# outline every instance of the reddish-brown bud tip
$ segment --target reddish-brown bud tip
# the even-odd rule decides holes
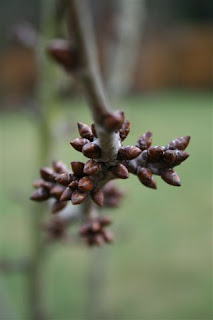
[[[93,143],[88,143],[83,146],[82,151],[85,156],[89,158],[96,159],[101,157],[101,150],[99,146]]]
[[[40,169],[40,174],[43,179],[47,181],[55,181],[56,176],[57,176],[52,169],[48,167],[45,167]]]
[[[77,123],[78,127],[79,133],[81,136],[81,137],[86,139],[91,140],[95,137],[94,136],[92,132],[92,131],[89,126],[83,123],[79,122]]]
[[[71,183],[73,179],[71,174],[69,173],[64,173],[60,175],[55,179],[56,181],[57,182],[62,185],[67,186]]]
[[[62,39],[54,39],[49,45],[47,48],[47,52],[51,57],[51,58],[64,67],[66,71],[73,71],[77,68],[78,68],[80,64],[79,61],[79,56],[77,48],[71,45],[69,41]]]
[[[42,188],[39,188],[35,190],[31,196],[30,199],[36,201],[44,201],[48,199],[49,197],[49,193],[46,189]]]
[[[100,221],[101,226],[104,227],[110,225],[112,222],[111,218],[110,218],[107,216],[102,216],[104,217],[100,217],[99,221]]]
[[[68,185],[71,189],[72,190],[74,191],[75,190],[78,188],[78,182],[79,181],[75,180],[73,181]]]
[[[129,121],[125,121],[122,126],[119,132],[121,140],[123,141],[128,135],[130,131],[130,123]]]
[[[92,193],[91,191],[91,196],[93,200],[98,206],[102,207],[104,203],[104,194],[102,190],[100,189],[95,189]]]
[[[153,132],[149,131],[145,133],[139,138],[139,139],[136,144],[136,146],[140,148],[142,151],[147,149],[151,146],[152,142],[152,133]]]
[[[83,175],[84,163],[80,162],[71,162],[71,166],[74,174],[77,176],[81,176]]]
[[[46,181],[42,179],[38,179],[40,180],[36,180],[33,184],[33,187],[37,189],[38,188],[43,187],[41,188],[45,188],[49,190],[53,185],[53,183],[51,182]]]
[[[171,169],[167,169],[163,171],[162,170],[161,176],[164,181],[169,184],[175,186],[181,186],[181,182],[179,177],[177,173],[173,170]]]
[[[164,151],[163,147],[159,146],[154,146],[156,147],[152,147],[148,149],[147,156],[148,161],[152,162],[156,162],[160,160],[163,154],[163,149]]]
[[[154,179],[152,175],[152,173],[149,169],[145,168],[140,168],[138,172],[138,176],[140,181],[141,181],[141,183],[148,187],[153,189],[157,189],[157,185],[155,180]]]
[[[52,163],[53,169],[55,172],[60,174],[62,173],[66,173],[67,171],[67,166],[61,161],[53,161]]]
[[[138,148],[133,146],[129,146],[121,148],[120,147],[118,154],[118,159],[127,160],[131,160],[137,157],[138,157],[141,152],[142,151]]]
[[[87,193],[79,191],[80,190],[76,190],[72,193],[71,197],[71,201],[73,205],[77,205],[83,203],[87,196]]]
[[[84,173],[88,175],[91,175],[96,174],[101,171],[101,165],[95,161],[94,160],[90,160],[85,164],[84,169]]]
[[[114,111],[116,112],[107,113],[109,114],[105,115],[103,123],[104,127],[109,131],[115,131],[121,129],[121,128],[123,124],[125,119],[124,112],[122,111]]]
[[[60,199],[61,196],[64,191],[64,187],[57,185],[53,186],[50,190],[50,196],[56,198],[56,199]]]
[[[78,138],[76,139],[75,139],[72,141],[70,143],[73,148],[78,151],[81,152],[84,145],[90,142],[88,141],[90,140],[82,138]]]
[[[84,177],[80,179],[78,185],[78,187],[81,191],[88,192],[94,189],[94,183],[92,179],[88,177]]]
[[[116,176],[121,179],[126,179],[130,176],[129,175],[128,169],[122,164],[120,163],[116,166],[111,168],[112,173]]]
[[[189,143],[191,138],[190,136],[184,136],[173,140],[168,144],[166,148],[169,149],[173,150],[177,149],[181,150],[185,150]]]
[[[61,195],[60,200],[61,201],[66,201],[71,200],[72,191],[71,188],[67,187]]]
[[[54,203],[53,204],[51,208],[51,211],[53,214],[58,212],[62,210],[66,207],[67,203],[62,201],[57,201]]]

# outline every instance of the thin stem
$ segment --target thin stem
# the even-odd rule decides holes
[[[82,67],[80,74],[83,85],[96,126],[96,129],[98,134],[100,145],[103,151],[102,160],[107,161],[110,159],[115,159],[120,146],[118,134],[114,133],[115,132],[110,133],[104,128],[103,123],[104,118],[109,112],[110,108],[104,92],[99,69],[97,62],[97,54],[93,30],[88,8],[87,5],[87,1],[83,0],[69,0],[69,14],[68,25],[70,33],[70,37],[72,37],[72,33],[74,33],[76,44],[79,51]]]

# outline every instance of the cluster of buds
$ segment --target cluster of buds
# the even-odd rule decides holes
[[[110,231],[105,229],[105,227],[111,224],[111,219],[105,216],[102,217],[92,218],[88,220],[85,224],[82,225],[79,231],[80,236],[84,238],[89,246],[101,246],[104,242],[108,243],[112,243],[113,241],[113,237]]]
[[[70,142],[71,146],[78,152],[82,152],[85,157],[90,159],[85,163],[77,161],[71,163],[71,173],[62,162],[53,162],[53,168],[42,168],[40,171],[41,179],[34,183],[35,190],[30,199],[37,201],[43,201],[51,198],[55,199],[51,209],[54,214],[64,209],[69,200],[74,205],[79,205],[85,202],[86,199],[91,199],[96,205],[101,206],[114,207],[118,206],[123,195],[123,193],[119,191],[111,184],[111,180],[118,179],[127,179],[130,173],[137,175],[142,184],[153,189],[158,188],[152,175],[160,175],[163,180],[169,184],[175,186],[181,186],[180,179],[174,168],[188,158],[189,154],[184,151],[188,145],[190,140],[189,136],[181,137],[172,141],[167,146],[151,146],[152,142],[152,133],[149,131],[142,135],[138,140],[135,146],[123,146],[123,142],[130,132],[130,125],[129,121],[125,121],[125,117],[123,111],[109,112],[104,108],[98,108],[99,113],[95,119],[98,125],[96,128],[94,124],[90,126],[80,122],[78,124],[79,137]],[[64,40],[54,40],[48,48],[49,55],[58,63],[64,67],[67,72],[77,75],[83,66],[79,53],[76,47],[68,41]],[[113,239],[111,233],[105,230],[105,226],[109,225],[111,222],[107,217],[92,217],[86,214],[87,220],[80,230],[80,235],[87,240],[88,245],[100,245],[105,242],[110,243]],[[45,228],[55,239],[63,236],[64,232],[65,226],[56,219]],[[116,146],[111,143],[106,152],[104,144],[108,136],[116,138]]]
[[[139,139],[136,144],[141,150],[142,152],[139,159],[137,161],[135,168],[133,169],[138,176],[140,181],[146,186],[155,189],[157,188],[156,182],[153,177],[153,174],[160,175],[163,180],[167,183],[174,186],[180,186],[181,182],[179,176],[173,169],[175,166],[179,165],[189,157],[188,153],[184,151],[188,145],[190,140],[190,136],[186,136],[175,139],[171,141],[168,145],[164,146],[157,146],[151,147],[152,139],[152,133],[149,131],[142,135]]]

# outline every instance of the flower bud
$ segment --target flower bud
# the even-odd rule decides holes
[[[180,137],[171,141],[166,147],[168,149],[174,150],[177,149],[181,150],[185,150],[189,143],[191,138],[190,136],[182,136],[184,137]]]
[[[52,166],[53,166],[53,170],[57,173],[61,174],[62,173],[66,173],[67,171],[67,166],[61,161],[53,161]]]
[[[77,48],[71,45],[69,41],[62,39],[54,39],[49,45],[47,48],[47,52],[51,57],[51,58],[64,67],[67,72],[72,71],[78,68],[80,64],[79,58],[79,54]]]
[[[174,186],[181,186],[181,182],[179,177],[177,173],[174,170],[170,169],[165,169],[167,170],[163,170],[161,174],[162,179],[167,183]]]
[[[86,139],[91,140],[95,137],[94,136],[92,132],[92,131],[89,126],[83,123],[79,122],[77,123],[78,127],[79,133],[81,136],[81,137]]]
[[[80,179],[78,185],[78,187],[81,191],[88,192],[94,189],[94,183],[92,179],[88,177],[84,177]]]
[[[56,199],[60,199],[61,196],[65,189],[64,188],[64,187],[57,185],[53,186],[50,190],[50,196],[56,198]]]
[[[49,190],[53,185],[53,184],[52,182],[48,182],[42,179],[38,179],[40,180],[36,180],[33,184],[33,187],[37,189],[38,188],[43,187],[41,188],[45,188]]]
[[[64,173],[60,175],[55,179],[56,181],[57,182],[62,185],[67,186],[73,181],[73,178],[71,174],[69,173]]]
[[[41,187],[37,189],[36,189],[31,196],[30,199],[36,201],[44,201],[48,199],[49,197],[49,193],[45,188],[41,188]]]
[[[111,170],[114,175],[121,179],[127,179],[129,177],[129,173],[128,170],[123,164],[119,163],[117,166],[111,167]]]
[[[139,139],[136,144],[136,146],[142,150],[142,151],[147,149],[150,148],[150,147],[152,143],[152,133],[153,132],[149,131],[145,133],[139,138]]]
[[[71,197],[71,201],[73,205],[77,205],[83,203],[87,196],[87,193],[79,191],[80,190],[76,190],[72,193]]]
[[[105,115],[103,123],[104,127],[109,131],[115,131],[121,129],[122,126],[124,122],[124,112],[122,111],[114,111],[116,112],[111,112],[106,115]]]
[[[175,166],[178,165],[184,161],[189,157],[189,153],[188,153],[184,151],[175,150],[177,151],[175,151],[176,153],[176,160],[174,164]]]
[[[156,162],[160,160],[163,154],[163,149],[164,151],[163,147],[159,146],[154,146],[156,147],[152,147],[148,149],[147,156],[148,161],[152,162]]]
[[[83,146],[82,151],[85,156],[89,158],[93,158],[95,159],[100,158],[101,154],[101,150],[99,146],[93,143],[88,143]]]
[[[102,227],[110,225],[112,222],[112,220],[107,216],[103,216],[102,218],[101,216],[99,220]]]
[[[56,176],[57,176],[52,169],[48,167],[45,167],[40,169],[40,174],[43,179],[47,181],[55,181]]]
[[[148,169],[147,168],[143,168],[141,167],[138,172],[138,176],[140,181],[141,181],[141,183],[148,187],[153,189],[157,189],[156,181],[154,179],[152,175],[152,172]]]
[[[71,188],[67,187],[61,195],[60,200],[61,201],[66,201],[71,200],[72,191]]]
[[[91,191],[91,196],[93,200],[98,206],[102,207],[104,203],[104,194],[102,190],[98,188],[99,189],[95,189],[92,193]]]
[[[118,159],[125,160],[131,160],[137,157],[138,157],[141,152],[142,151],[138,148],[133,146],[129,146],[121,148],[120,147],[118,154]]]
[[[103,232],[102,232],[105,242],[110,243],[112,243],[114,240],[113,234],[108,230],[103,230]]]
[[[75,139],[72,141],[70,143],[73,148],[78,151],[81,152],[84,145],[90,142],[88,141],[90,140],[83,138],[79,138]]]
[[[91,175],[96,174],[101,171],[101,165],[97,162],[93,160],[89,160],[84,166],[84,173],[88,175]]]
[[[177,157],[176,154],[175,150],[166,150],[163,154],[163,158],[164,162],[170,165],[171,165],[175,162]]]
[[[83,175],[84,163],[80,162],[71,162],[71,166],[74,174],[77,176],[81,176]]]
[[[77,189],[78,189],[78,181],[76,180],[73,181],[67,186],[71,188],[72,191],[73,189],[73,191]]]
[[[66,207],[67,203],[68,202],[59,201],[55,201],[57,202],[54,202],[51,208],[51,211],[53,214],[58,212],[62,210]]]
[[[104,241],[103,235],[102,234],[98,234],[94,236],[94,241],[97,246],[99,246],[103,245]]]
[[[130,123],[129,121],[125,121],[122,126],[120,130],[119,131],[120,137],[122,141],[125,140],[128,135],[130,131]]]

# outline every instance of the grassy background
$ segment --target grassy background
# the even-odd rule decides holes
[[[115,245],[101,249],[90,250],[81,247],[56,245],[49,250],[49,255],[44,267],[45,291],[46,300],[51,320],[86,319],[92,296],[93,288],[88,284],[91,271],[96,262],[103,270],[102,289],[96,300],[100,301],[98,319],[119,320],[162,319],[212,319],[211,308],[212,281],[211,250],[212,224],[211,177],[212,121],[212,103],[210,94],[171,93],[122,101],[121,105],[132,125],[131,133],[124,144],[134,144],[137,138],[145,131],[151,129],[154,134],[154,145],[164,145],[174,138],[183,135],[191,135],[192,139],[188,150],[192,156],[176,170],[182,179],[182,188],[170,187],[157,177],[158,191],[147,189],[133,176],[127,181],[118,182],[128,194],[120,208],[110,212],[115,222],[112,227],[116,240]],[[30,256],[31,204],[28,198],[32,190],[32,182],[37,176],[36,161],[37,143],[35,118],[26,111],[2,115],[1,174],[2,178],[1,207],[1,252],[4,257]],[[69,141],[77,136],[76,121],[91,123],[91,117],[83,102],[73,101],[72,103],[53,107],[61,112],[53,114],[52,119],[54,145],[53,156],[66,162],[83,159],[81,155],[69,147]],[[1,287],[6,297],[8,307],[12,316],[6,320],[28,320],[26,279],[23,275],[1,274]],[[66,119],[70,125],[70,131],[61,135],[62,122]]]

